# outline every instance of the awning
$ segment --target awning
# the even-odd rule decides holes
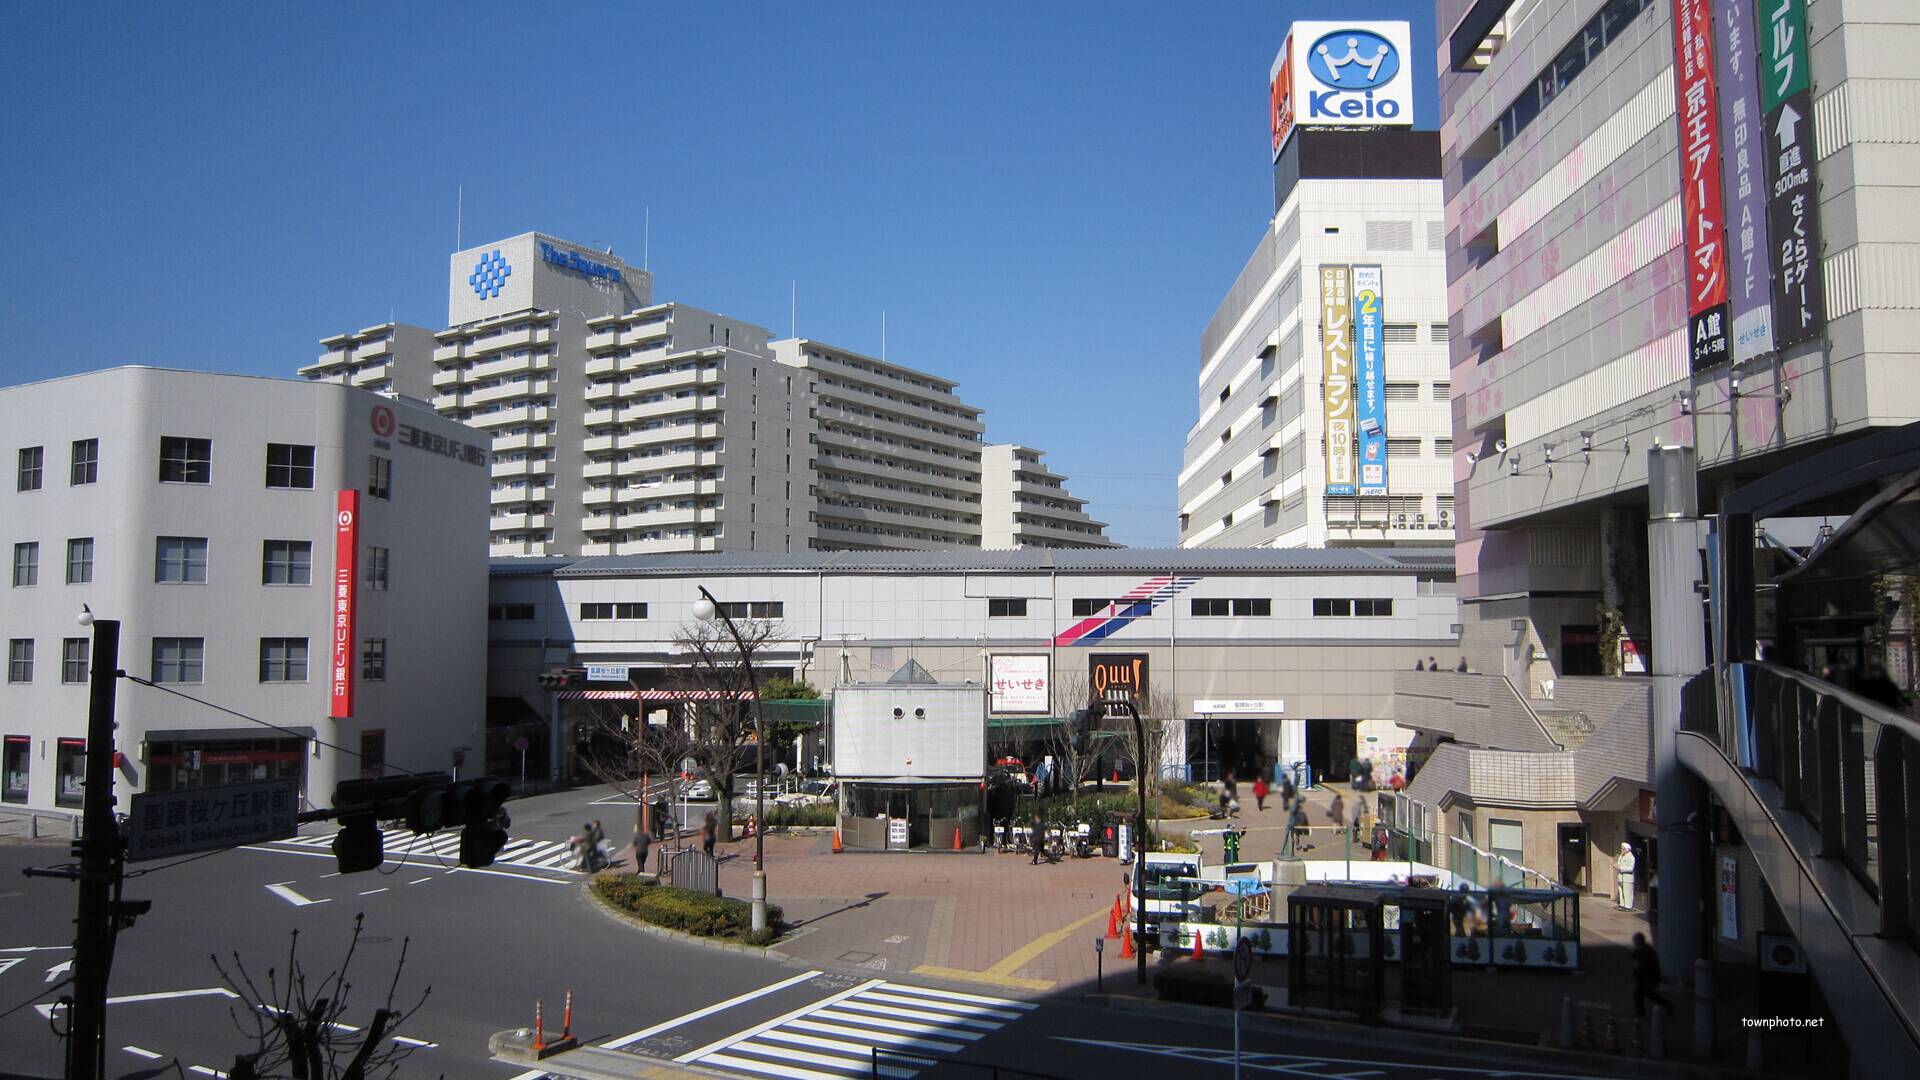
[[[625,689],[561,690],[556,696],[561,700],[614,701],[649,701],[672,702],[718,700],[752,700],[753,695],[746,691],[648,689],[643,690]]]

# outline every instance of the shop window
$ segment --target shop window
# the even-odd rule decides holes
[[[82,807],[84,799],[85,741],[81,739],[60,738],[57,745],[56,770],[57,785],[56,794],[56,805],[67,807]]]
[[[0,801],[20,803],[26,802],[29,797],[31,750],[31,739],[27,736],[7,735],[4,740],[4,754],[0,758]]]

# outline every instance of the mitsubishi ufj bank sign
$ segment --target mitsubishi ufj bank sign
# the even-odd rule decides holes
[[[1413,81],[1409,23],[1399,22],[1296,22],[1270,72],[1269,94],[1275,159],[1294,127],[1348,127],[1411,126],[1413,119]]]

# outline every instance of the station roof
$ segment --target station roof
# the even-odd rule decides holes
[[[1452,574],[1455,564],[1451,547],[1375,549],[1355,548],[1046,549],[1034,548],[995,550],[966,549],[933,551],[850,551],[790,553],[732,552],[576,557],[526,557],[493,559],[490,570],[494,576],[610,577],[700,574],[836,573],[1102,573],[1181,573],[1186,572]]]

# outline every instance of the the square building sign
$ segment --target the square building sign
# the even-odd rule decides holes
[[[1760,13],[1759,44],[1761,93],[1764,118],[1762,134],[1766,142],[1768,232],[1773,245],[1773,301],[1776,347],[1784,348],[1822,334],[1826,323],[1813,114],[1805,0],[1758,0]]]

